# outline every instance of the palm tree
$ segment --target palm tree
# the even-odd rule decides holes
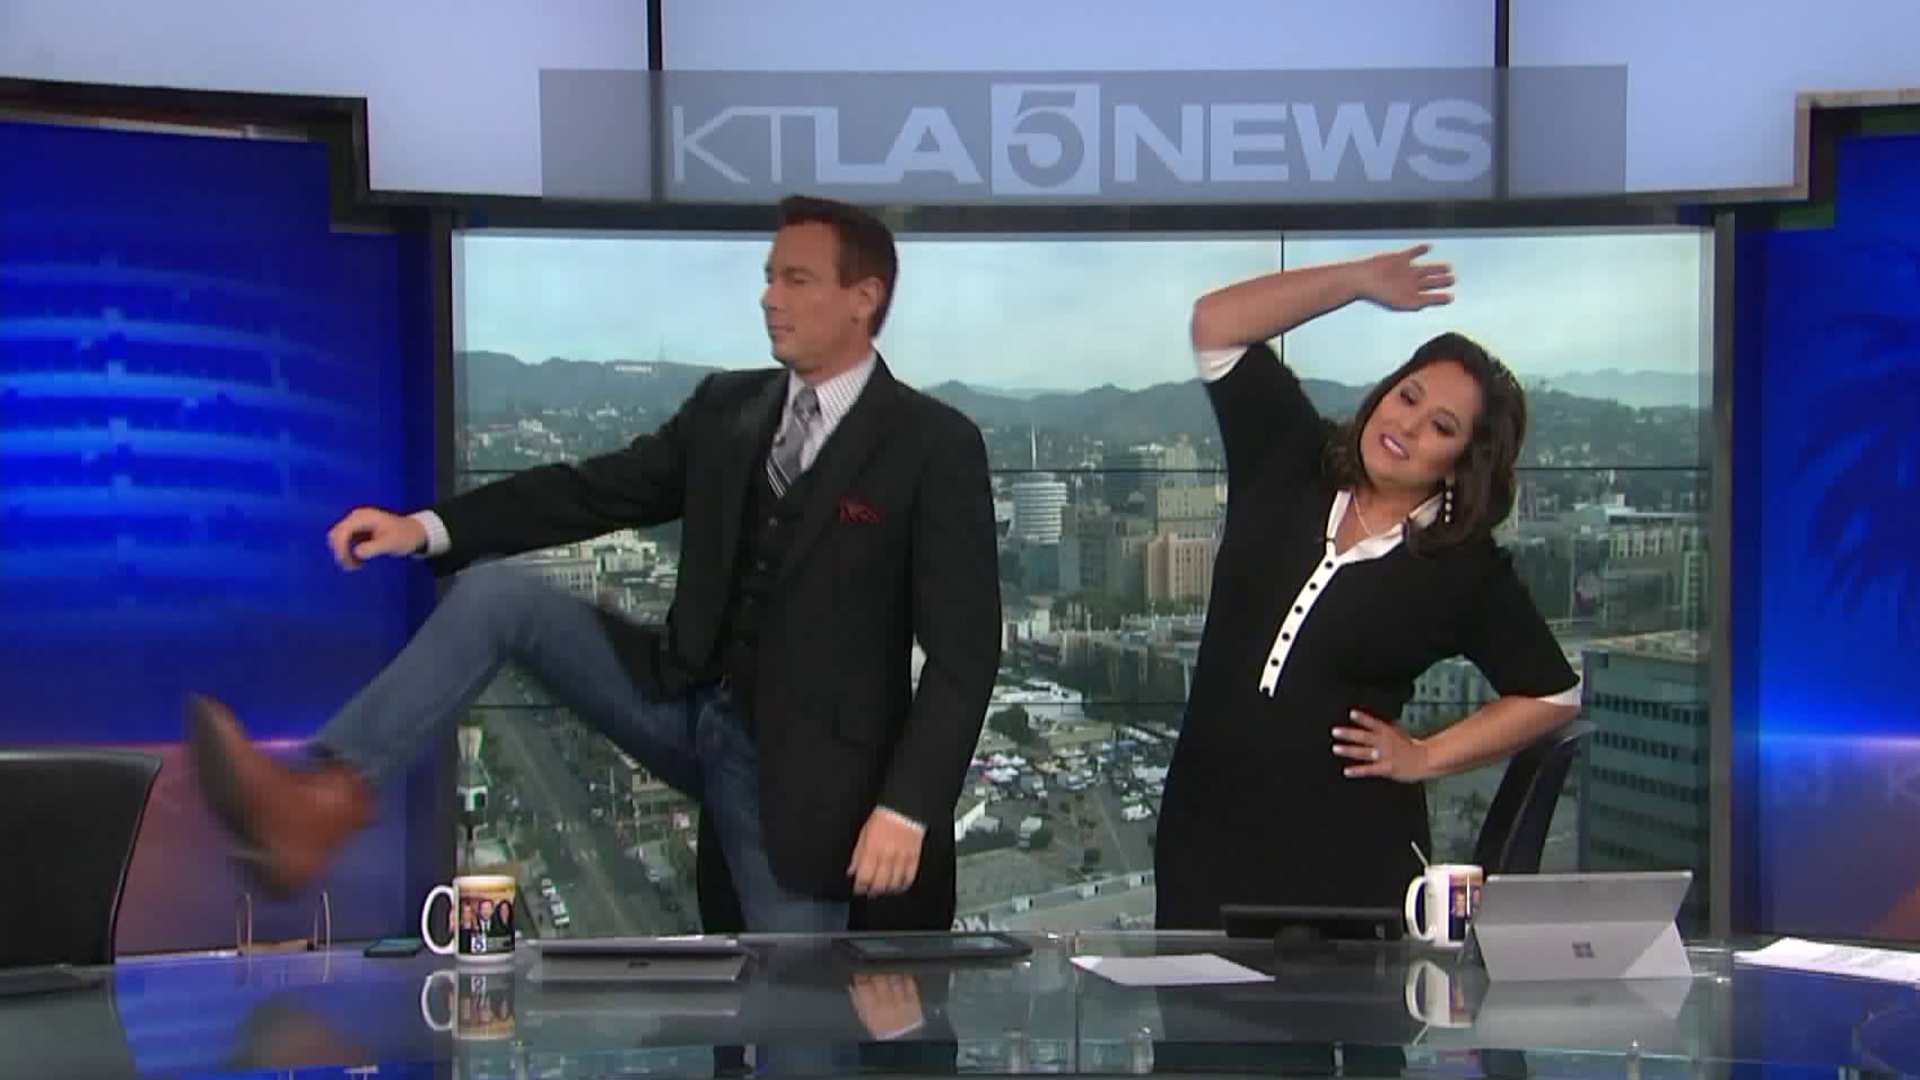
[[[1913,438],[1910,419],[1920,407],[1920,317],[1906,314],[1864,314],[1837,319],[1830,326],[1835,333],[1857,336],[1864,374],[1841,383],[1809,408],[1809,434],[1797,460],[1799,470],[1822,464],[1830,476],[1815,505],[1807,534],[1809,549],[1825,567],[1826,600],[1851,615],[1870,605],[1886,605],[1903,640],[1920,631],[1920,573],[1914,572],[1913,537],[1902,528],[1920,494],[1920,443]],[[1920,251],[1907,254],[1920,265]]]

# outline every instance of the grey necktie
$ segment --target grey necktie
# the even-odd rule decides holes
[[[802,456],[805,443],[820,412],[816,391],[810,387],[802,387],[794,396],[791,403],[792,421],[776,439],[767,463],[768,476],[776,497],[783,496],[790,485],[802,472]]]

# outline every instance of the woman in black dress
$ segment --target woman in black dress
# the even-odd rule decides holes
[[[1517,455],[1526,430],[1524,393],[1506,368],[1461,334],[1436,337],[1371,391],[1347,426],[1325,422],[1267,341],[1358,299],[1403,312],[1449,302],[1450,268],[1420,261],[1428,248],[1421,246],[1347,263],[1272,273],[1209,293],[1195,304],[1190,334],[1221,431],[1230,497],[1205,630],[1182,729],[1167,779],[1156,846],[1157,922],[1161,928],[1219,928],[1223,903],[1397,907],[1420,866],[1412,845],[1431,851],[1422,781],[1501,759],[1576,715],[1580,682],[1492,533],[1515,504]],[[1500,697],[1441,732],[1413,740],[1393,723],[1428,666],[1457,655],[1476,663]]]

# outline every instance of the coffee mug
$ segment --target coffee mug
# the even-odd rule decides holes
[[[1458,946],[1464,943],[1471,916],[1478,903],[1483,877],[1481,867],[1467,864],[1435,864],[1410,882],[1406,895],[1404,913],[1408,934],[1416,939],[1440,946]],[[1422,912],[1426,926],[1422,928]]]
[[[514,922],[516,887],[514,878],[506,875],[472,875],[457,877],[451,885],[436,886],[428,895],[421,912],[421,934],[428,948],[436,954],[453,956],[466,962],[491,962],[511,960],[515,946]],[[449,905],[447,924],[450,930],[449,939],[444,945],[434,938],[431,915],[434,901],[442,895],[447,897]]]
[[[1408,1012],[1415,1019],[1432,1027],[1449,1028],[1470,1027],[1473,1022],[1473,1013],[1468,1003],[1464,981],[1456,979],[1442,966],[1429,959],[1420,958],[1408,966],[1405,982],[1405,1001]]]
[[[431,973],[423,983],[420,998],[420,1006],[425,1023],[434,1031],[451,1033],[456,1039],[467,1041],[499,1040],[511,1037],[515,1032],[513,975],[509,972],[492,973],[442,970]],[[431,995],[432,987],[444,978],[449,981],[451,990],[447,1006],[447,1018],[443,1021],[436,1016]]]

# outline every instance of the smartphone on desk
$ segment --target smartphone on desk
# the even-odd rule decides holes
[[[364,955],[370,958],[405,958],[412,957],[420,953],[424,947],[422,939],[415,937],[381,938],[368,945],[364,951]]]

